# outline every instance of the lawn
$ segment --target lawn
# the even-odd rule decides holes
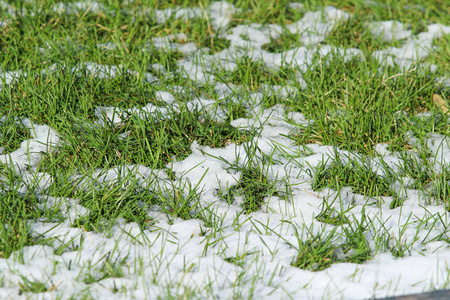
[[[450,283],[450,219],[450,6],[443,1],[420,0],[344,0],[340,1],[236,0],[226,2],[182,0],[0,1],[0,299],[369,299],[447,289]]]

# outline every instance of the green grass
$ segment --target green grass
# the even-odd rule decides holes
[[[21,143],[26,140],[31,138],[30,129],[24,126],[20,119],[13,119],[12,114],[8,114],[1,117],[0,120],[2,128],[0,139],[0,144],[3,149],[3,153],[9,153],[14,151],[20,148]]]
[[[62,221],[63,219],[58,209],[52,209],[48,208],[40,209],[39,205],[39,201],[34,193],[29,191],[35,190],[38,183],[36,181],[26,184],[16,173],[6,166],[2,165],[2,171],[0,171],[2,178],[0,183],[1,187],[0,194],[1,192],[0,203],[2,207],[0,217],[0,258],[7,258],[15,251],[27,246],[32,245],[46,243],[43,239],[39,240],[33,239],[29,229],[29,221],[38,219]]]
[[[347,20],[341,21],[325,39],[324,44],[328,44],[344,48],[344,49],[351,48],[357,48],[363,51],[365,58],[369,59],[372,52],[376,50],[384,49],[390,46],[399,47],[401,43],[395,40],[390,42],[385,42],[380,38],[372,34],[366,24],[370,22],[370,18],[366,14],[360,13],[360,15],[353,15]]]
[[[238,158],[236,163],[231,164],[228,168],[231,172],[240,172],[240,175],[235,185],[218,190],[219,198],[226,201],[230,204],[236,203],[235,201],[238,196],[243,198],[241,206],[246,214],[259,211],[266,201],[266,197],[269,199],[274,196],[287,200],[289,188],[285,179],[269,180],[266,175],[268,172],[268,164],[275,163],[272,157],[268,156],[261,151],[257,144],[250,143],[249,145],[244,145],[245,151],[249,158],[240,165]],[[276,186],[280,184],[284,185],[284,190],[282,191]],[[211,156],[227,163],[223,158]],[[262,161],[256,158],[262,156]]]
[[[69,145],[62,147],[55,156],[53,160],[60,161],[58,167],[65,168],[69,166],[78,165],[88,166],[96,168],[108,168],[125,161],[129,164],[141,164],[155,168],[162,168],[176,157],[181,160],[191,153],[190,145],[195,139],[202,145],[213,147],[224,147],[226,143],[233,142],[240,143],[251,138],[251,133],[241,132],[233,127],[228,123],[218,123],[207,117],[202,120],[200,113],[178,113],[174,112],[171,117],[164,120],[154,121],[154,116],[144,120],[132,117],[121,124],[115,126],[107,125],[103,128],[96,129],[89,126],[77,128],[67,128],[62,135],[65,140],[69,141]],[[42,168],[46,169],[46,159],[42,163]],[[127,138],[123,138],[123,134],[127,134]]]
[[[211,1],[169,1],[141,0],[132,2],[105,0],[99,1],[109,12],[82,9],[74,13],[60,13],[51,9],[61,1],[48,0],[39,2],[6,1],[11,7],[26,12],[10,15],[0,9],[0,19],[6,22],[0,29],[0,73],[17,72],[19,79],[8,84],[0,78],[0,145],[4,159],[0,165],[0,258],[18,257],[22,264],[21,249],[33,245],[49,245],[55,248],[55,256],[85,247],[76,237],[64,242],[34,234],[31,229],[35,222],[62,224],[69,216],[60,208],[69,207],[68,198],[87,209],[69,220],[71,229],[113,238],[112,230],[118,223],[137,224],[142,235],[159,230],[157,214],[164,216],[170,226],[181,222],[199,222],[198,230],[191,238],[202,237],[203,257],[212,252],[241,270],[232,286],[234,297],[243,297],[242,286],[247,285],[245,267],[258,263],[259,252],[247,249],[225,256],[230,229],[237,231],[248,227],[249,232],[275,237],[296,251],[291,266],[312,271],[322,271],[339,262],[361,264],[383,251],[399,258],[407,256],[418,249],[417,245],[440,241],[449,243],[447,223],[432,214],[396,225],[394,235],[386,220],[363,211],[386,208],[387,214],[402,210],[406,200],[405,189],[415,189],[423,195],[422,207],[439,206],[450,212],[450,171],[447,165],[435,166],[439,161],[427,139],[438,136],[450,137],[449,115],[432,103],[435,93],[450,104],[450,88],[436,85],[436,77],[450,76],[450,34],[433,40],[434,51],[407,71],[395,66],[381,69],[371,53],[392,46],[401,47],[403,41],[386,42],[372,34],[366,24],[373,21],[397,20],[405,24],[414,35],[424,32],[428,24],[450,25],[450,12],[445,1],[418,0],[412,1],[400,0],[377,3],[359,0],[327,1],[304,0],[304,8],[290,8],[288,0],[250,1],[229,1],[238,8],[230,17],[230,27],[215,31],[207,14]],[[277,24],[283,27],[281,35],[262,46],[262,50],[281,55],[293,48],[303,47],[299,35],[287,31],[286,26],[300,20],[308,11],[319,11],[328,5],[333,5],[353,15],[347,20],[341,20],[318,46],[331,45],[345,49],[359,48],[364,56],[345,61],[335,51],[326,57],[313,55],[312,67],[305,71],[289,62],[283,62],[280,68],[272,69],[250,53],[236,60],[235,70],[223,70],[213,61],[205,66],[220,84],[237,86],[229,95],[220,98],[213,83],[198,83],[180,74],[179,61],[197,59],[176,49],[164,50],[155,47],[151,39],[182,33],[187,37],[173,41],[179,44],[194,43],[198,49],[207,48],[208,55],[217,55],[231,44],[224,36],[237,26],[257,23],[262,25]],[[4,161],[25,142],[33,138],[32,130],[21,122],[27,118],[34,124],[47,125],[57,131],[64,142],[50,152],[43,153],[39,163],[20,169]],[[293,242],[255,216],[281,214],[273,204],[294,206],[297,193],[306,192],[320,198],[310,224],[296,224],[301,214],[282,220],[297,240]],[[280,137],[294,143],[293,147],[275,146],[270,154],[257,140],[271,125],[262,119],[263,111],[282,104],[286,117],[294,112],[304,115],[305,123],[288,120],[294,129],[272,140],[275,145]],[[112,256],[103,258],[79,274],[77,280],[88,286],[108,278],[126,277],[127,258],[115,260]],[[212,192],[203,188],[203,183],[216,175],[201,166],[205,161],[221,164],[234,180]],[[203,13],[193,18],[170,18],[164,23],[157,22],[153,11],[176,7],[198,7]],[[100,182],[100,177],[116,167],[141,165],[153,171],[145,181],[133,172],[125,172],[115,181]],[[347,160],[336,154],[312,167],[300,161],[316,153],[317,145],[348,151]],[[26,295],[50,291],[56,287],[42,281],[23,278],[19,293]],[[205,160],[184,173],[173,166],[197,153],[193,146],[196,140]],[[86,62],[118,67],[117,76],[100,78],[89,72]],[[201,292],[169,281],[164,296],[176,298]],[[216,153],[232,144],[240,148],[246,156],[231,161]],[[237,128],[232,125],[239,118],[257,119],[264,125],[251,128]],[[382,144],[398,158],[395,166],[387,167],[386,157],[378,152]],[[112,122],[97,114],[99,107],[113,107],[116,119]],[[344,207],[341,192],[343,188],[364,204],[353,202]],[[375,161],[387,169],[385,176],[379,176],[368,164]],[[438,65],[436,73],[416,68],[422,62]],[[175,100],[167,104],[158,95],[159,90],[170,92]],[[271,85],[286,87],[287,95],[271,91]],[[42,172],[53,179],[46,188],[42,188]],[[217,207],[226,207],[237,216],[227,218]],[[207,107],[190,105],[199,99],[213,103]],[[270,172],[281,165],[286,166],[279,176]],[[185,273],[195,272],[197,265],[185,265]],[[76,297],[91,298],[90,292],[83,290]],[[418,231],[413,238],[403,238],[413,229]],[[191,181],[191,175],[197,172],[199,181]],[[278,252],[266,245],[273,257]],[[223,113],[219,119],[214,115],[215,110]],[[127,294],[120,287],[113,292]],[[253,282],[264,278],[254,275]],[[164,69],[154,70],[157,63]],[[438,227],[439,235],[431,237]],[[153,111],[144,113],[143,106]],[[48,199],[56,199],[53,207]],[[428,232],[424,239],[420,230]],[[298,76],[306,82],[305,88]]]
[[[345,227],[342,225],[343,233],[341,239],[337,233],[337,226],[331,232],[315,234],[312,233],[312,228],[306,229],[307,240],[303,240],[298,231],[296,231],[297,245],[292,245],[298,252],[297,258],[292,263],[293,266],[306,270],[315,271],[320,271],[330,267],[333,263],[348,262],[360,264],[367,260],[371,259],[373,254],[365,237],[365,233],[368,228],[363,217],[360,221],[356,220]],[[340,239],[344,243],[337,245],[336,241]]]
[[[303,16],[302,12],[287,7],[287,4],[291,1],[281,0],[283,1],[271,0],[266,2],[262,2],[254,0],[249,1],[237,0],[238,1],[233,1],[236,7],[242,10],[242,12],[237,12],[232,19],[232,26],[236,26],[240,24],[256,23],[263,24],[267,24],[276,23],[281,25],[285,25],[299,20]]]
[[[300,36],[297,34],[293,34],[286,30],[281,34],[280,33],[280,37],[276,39],[271,39],[271,42],[262,46],[262,49],[268,51],[272,53],[281,53],[290,50],[290,49],[303,46],[301,42],[300,41]]]
[[[439,66],[438,74],[445,76],[449,76],[450,72],[450,53],[449,49],[450,41],[450,34],[447,34],[438,39],[433,42],[433,46],[436,46],[436,51],[425,60],[428,62]]]
[[[338,156],[329,167],[324,164],[320,164],[316,171],[312,188],[315,190],[320,190],[326,187],[330,187],[336,190],[339,190],[343,187],[352,187],[355,193],[366,195],[370,197],[385,196],[391,196],[393,193],[389,186],[390,182],[387,178],[383,178],[379,176],[374,172],[366,167],[363,162],[355,160],[351,160],[346,164],[342,164]]]
[[[185,34],[189,37],[185,40],[177,41],[181,44],[189,42],[194,42],[198,48],[202,48],[206,47],[210,49],[210,54],[213,54],[222,51],[230,46],[230,42],[223,38],[218,37],[216,33],[212,28],[207,18],[189,19],[191,20],[173,19],[173,18],[164,23],[164,31],[161,31],[160,35],[163,36],[170,34],[176,34],[181,33]]]
[[[389,71],[381,76],[367,74],[373,69],[373,64],[369,65],[355,61],[344,63],[334,59],[330,64],[320,66],[313,71],[307,73],[304,77],[307,82],[311,82],[307,93],[301,93],[300,98],[287,103],[292,108],[305,114],[315,122],[311,126],[300,128],[299,133],[292,136],[299,144],[315,142],[323,144],[338,146],[343,149],[355,151],[365,154],[373,154],[375,144],[388,143],[393,150],[398,151],[408,146],[405,141],[408,130],[412,130],[421,136],[435,132],[448,134],[448,127],[443,124],[436,126],[428,126],[426,134],[419,125],[414,124],[416,114],[420,112],[433,112],[435,117],[440,118],[440,113],[436,108],[431,100],[433,93],[442,94],[447,99],[446,92],[438,89],[430,77],[413,72],[403,74]]]
[[[29,292],[36,293],[40,293],[48,291],[49,289],[46,288],[46,284],[41,282],[34,282],[29,280],[25,277],[23,277],[23,282],[24,283],[20,284],[20,290],[19,295],[21,295],[24,293]]]

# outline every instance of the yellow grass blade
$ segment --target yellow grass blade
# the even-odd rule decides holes
[[[437,107],[443,111],[443,113],[447,113],[449,110],[448,105],[444,99],[437,94],[433,94],[433,101]]]

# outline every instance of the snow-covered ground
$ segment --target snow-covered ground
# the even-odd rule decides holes
[[[74,199],[55,198],[45,194],[46,187],[54,180],[49,173],[32,174],[44,153],[48,153],[64,142],[55,130],[46,125],[34,124],[26,118],[21,122],[33,130],[33,139],[23,142],[21,148],[11,153],[0,155],[1,162],[10,164],[27,182],[37,175],[41,180],[36,191],[43,207],[59,207],[66,220],[61,223],[30,221],[33,236],[43,238],[58,238],[53,246],[29,246],[17,251],[7,259],[0,259],[0,299],[68,299],[74,294],[76,299],[88,293],[94,299],[157,299],[186,293],[194,298],[238,299],[243,298],[284,299],[365,299],[415,293],[444,288],[450,283],[448,243],[444,241],[422,242],[446,233],[449,225],[448,214],[443,205],[425,205],[425,195],[397,181],[397,188],[405,200],[401,207],[389,209],[390,197],[380,206],[366,206],[368,199],[345,188],[338,194],[330,188],[315,192],[311,186],[315,168],[319,163],[335,160],[334,147],[315,144],[308,145],[313,154],[306,156],[286,135],[296,128],[292,123],[309,124],[301,113],[285,114],[281,104],[265,110],[256,105],[263,94],[255,92],[250,95],[254,118],[234,120],[231,124],[236,127],[256,127],[262,129],[253,141],[238,145],[232,143],[221,149],[214,149],[194,142],[191,146],[192,154],[184,160],[174,162],[171,167],[180,182],[198,186],[200,205],[207,207],[215,227],[197,219],[184,220],[167,216],[157,207],[150,207],[148,214],[157,221],[151,229],[141,232],[137,224],[119,220],[113,227],[110,235],[85,231],[81,228],[72,228],[73,221],[88,211]],[[237,26],[223,36],[232,43],[229,48],[210,56],[192,43],[178,44],[182,36],[157,37],[152,41],[155,47],[180,50],[188,57],[178,62],[180,72],[199,84],[214,84],[216,93],[222,98],[232,94],[234,86],[227,86],[217,81],[212,73],[213,68],[234,69],[236,59],[245,55],[256,61],[261,59],[270,69],[279,68],[284,61],[305,70],[311,67],[313,56],[317,52],[324,56],[337,52],[346,59],[363,55],[359,49],[341,49],[330,46],[313,46],[323,40],[339,20],[350,17],[346,12],[329,6],[322,12],[309,12],[299,21],[286,27],[292,32],[300,34],[302,43],[313,47],[301,47],[277,54],[262,50],[261,46],[280,35],[281,27],[277,24],[262,26],[257,24]],[[385,239],[390,247],[405,247],[406,257],[396,258],[389,251],[377,253],[373,258],[361,264],[337,263],[324,270],[315,272],[300,269],[291,265],[298,255],[298,237],[305,240],[309,236],[329,232],[334,226],[318,222],[315,217],[321,213],[324,199],[337,199],[336,209],[346,209],[353,205],[351,213],[355,221],[364,216],[372,221],[365,239],[374,250],[378,240]],[[241,173],[230,171],[226,162],[244,165],[247,160],[262,158],[262,153],[272,156],[279,164],[262,163],[270,180],[284,179],[292,189],[292,198],[287,201],[275,196],[267,200],[259,212],[244,215],[239,205],[229,205],[218,197],[217,190],[235,184]],[[450,26],[430,24],[427,31],[415,36],[399,22],[373,22],[371,31],[387,40],[405,40],[400,48],[392,47],[372,54],[384,64],[395,64],[408,68],[415,61],[429,55],[434,39],[450,32]],[[161,186],[171,189],[166,171],[136,166],[119,166],[110,170],[100,170],[92,176],[101,185],[116,180],[120,175],[141,178],[143,188],[150,177]],[[434,134],[426,141],[432,152],[430,159],[436,170],[450,163],[450,141],[448,137]],[[105,107],[97,107],[98,127],[104,124],[103,113],[114,123],[120,123],[119,114],[168,114],[163,108],[149,104],[143,107],[122,110]],[[206,8],[213,28],[227,27],[235,7],[227,2],[217,2]],[[99,277],[106,260],[117,263],[123,271],[123,277],[105,279],[88,285],[82,281],[86,274]],[[157,10],[156,19],[161,23],[174,14],[179,18],[191,18],[205,14],[201,8]],[[122,70],[120,66],[108,67],[92,63],[83,67],[92,75],[104,78],[117,76]],[[23,278],[46,283],[48,292],[17,294]],[[212,100],[199,98],[187,106],[194,110],[203,107],[219,121],[227,114],[219,109],[213,110]],[[395,171],[401,163],[400,157],[380,144],[376,148],[388,165]],[[10,84],[27,74],[3,71],[4,84]],[[61,3],[54,9],[66,14],[86,4],[76,3],[68,5]],[[375,157],[368,166],[382,176],[386,169]],[[158,98],[174,106],[174,96],[168,91],[159,91]],[[357,154],[338,149],[341,160],[358,159]],[[55,247],[69,243],[74,250],[55,255]],[[269,87],[282,96],[293,92],[288,87]],[[150,71],[146,77],[150,83],[159,79]],[[95,2],[91,6],[92,11],[106,9]],[[253,153],[247,152],[250,144],[260,147]],[[308,85],[299,74],[300,87]],[[25,184],[19,192],[27,192]],[[417,143],[412,136],[410,144]]]

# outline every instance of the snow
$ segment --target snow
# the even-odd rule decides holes
[[[35,177],[40,181],[35,191],[42,207],[59,209],[66,219],[61,223],[30,221],[32,236],[55,239],[53,246],[29,246],[17,251],[7,259],[0,259],[0,273],[3,280],[0,289],[0,298],[27,299],[69,298],[86,290],[96,299],[148,298],[153,299],[192,290],[196,298],[251,298],[278,299],[293,297],[299,299],[365,299],[420,292],[447,287],[450,252],[446,243],[438,241],[425,245],[417,242],[405,258],[395,258],[389,252],[376,254],[373,259],[360,264],[340,263],[318,272],[302,270],[291,265],[298,253],[291,245],[297,245],[297,234],[304,239],[309,233],[317,234],[330,229],[313,218],[319,214],[324,197],[338,200],[331,205],[337,210],[350,208],[352,200],[357,205],[352,210],[355,221],[362,218],[362,206],[373,223],[367,238],[374,247],[374,237],[385,234],[391,244],[410,242],[421,228],[420,239],[432,239],[448,229],[448,214],[443,206],[424,205],[424,194],[406,187],[407,181],[397,184],[398,191],[403,188],[406,199],[402,207],[390,209],[388,199],[379,207],[365,205],[368,200],[345,187],[340,193],[328,189],[313,191],[311,181],[315,167],[333,160],[334,147],[308,144],[312,155],[299,155],[301,149],[284,136],[296,128],[291,122],[309,124],[301,113],[291,113],[286,117],[281,104],[265,110],[255,105],[251,117],[234,120],[230,123],[237,128],[260,127],[260,135],[246,144],[231,144],[221,149],[215,149],[192,142],[192,154],[183,160],[174,162],[171,167],[180,182],[199,187],[201,204],[211,211],[210,217],[219,227],[214,228],[197,219],[183,220],[166,216],[156,207],[150,208],[149,215],[157,220],[156,227],[142,232],[137,225],[120,219],[113,225],[109,236],[71,227],[75,219],[87,214],[88,210],[76,199],[45,196],[45,191],[54,179],[50,174],[35,172],[43,153],[49,153],[64,142],[53,128],[23,119],[24,125],[33,129],[32,138],[26,141],[14,152],[0,155],[1,162],[11,165],[27,184]],[[279,68],[284,62],[296,65],[303,71],[311,67],[313,54],[318,53],[323,57],[331,53],[339,53],[346,59],[362,55],[360,50],[318,45],[340,20],[349,18],[349,14],[328,5],[323,12],[307,12],[301,20],[286,27],[293,33],[300,34],[302,43],[315,46],[311,48],[301,47],[278,54],[268,53],[260,48],[282,32],[276,25],[269,27],[256,24],[237,26],[223,36],[231,42],[231,47],[213,55],[198,53],[196,45],[176,43],[187,38],[183,35],[155,38],[151,41],[155,48],[178,49],[188,57],[178,61],[178,71],[199,85],[213,84],[219,99],[239,97],[236,91],[242,87],[219,83],[211,73],[213,68],[234,69],[239,58],[245,54],[253,60],[261,60],[268,68]],[[252,143],[259,147],[256,157],[273,154],[280,164],[265,166],[269,180],[284,178],[292,185],[293,197],[288,202],[275,196],[267,200],[261,211],[245,215],[238,205],[229,205],[217,197],[217,189],[236,185],[241,173],[227,170],[231,163],[243,165],[251,158],[245,149]],[[428,25],[428,31],[415,36],[398,21],[373,22],[371,31],[388,41],[406,39],[402,47],[375,51],[373,55],[382,62],[389,56],[399,65],[407,65],[430,54],[432,39],[450,32],[450,26]],[[138,178],[141,188],[150,188],[149,183],[157,181],[159,188],[172,189],[166,172],[139,165],[125,165],[106,170],[95,170],[90,181],[100,186],[130,175]],[[123,116],[134,115],[144,118],[146,114],[165,117],[168,109],[149,104],[124,111],[110,107],[96,107],[95,114],[98,118],[97,126],[104,126],[106,119],[114,124],[120,123]],[[429,161],[437,171],[450,162],[450,138],[435,134],[425,141],[432,154]],[[214,28],[227,28],[232,14],[238,9],[226,2],[214,2],[206,11]],[[71,72],[102,78],[112,78],[125,72],[122,67],[90,63],[74,67]],[[204,16],[205,11],[199,8],[155,10],[154,14],[159,24],[174,18],[192,18]],[[83,283],[83,279],[89,274],[98,278],[107,261],[124,263],[119,267],[125,276],[121,278],[108,278],[92,284]],[[199,98],[187,103],[188,110],[206,110],[219,122],[227,113],[214,107],[214,100]],[[18,295],[18,290],[23,278],[44,283],[48,291],[43,293]],[[68,13],[89,9],[101,11],[103,7],[95,2],[88,6],[81,2],[55,5],[55,10]],[[376,149],[390,166],[397,169],[401,161],[381,143]],[[19,71],[1,71],[2,85],[12,84],[26,74]],[[287,97],[294,92],[287,87],[265,85],[261,88],[270,90],[279,97]],[[156,91],[156,99],[176,107],[174,92]],[[150,85],[158,80],[152,72],[167,74],[163,66],[154,64],[145,75]],[[382,165],[375,160],[370,163],[371,168],[380,175],[386,175]],[[256,92],[248,96],[254,104],[261,101],[263,94]],[[70,245],[69,249],[58,255],[53,250],[62,245]],[[350,152],[337,149],[342,159],[348,159]],[[241,258],[242,265],[230,263],[228,258]],[[301,3],[291,3],[290,8],[303,9]],[[299,74],[299,81],[304,89],[307,84]],[[23,185],[18,192],[26,193],[28,185]],[[78,183],[81,188],[90,182],[86,180]],[[288,159],[286,154],[297,154],[296,158]],[[421,142],[411,137],[411,145]]]

